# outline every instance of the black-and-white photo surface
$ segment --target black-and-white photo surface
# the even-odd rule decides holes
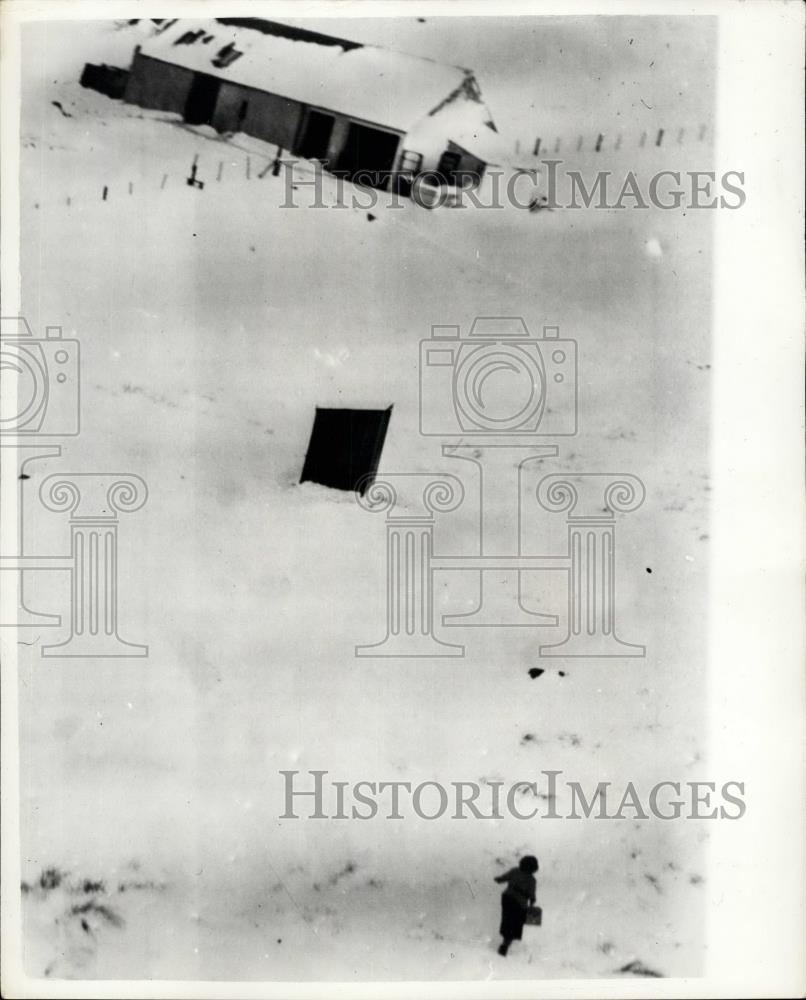
[[[286,6],[204,3],[177,14],[142,3],[46,10],[18,26],[18,286],[3,288],[2,347],[2,451],[7,543],[2,555],[3,637],[13,649],[18,838],[14,870],[21,970],[31,983],[72,982],[137,982],[349,984],[376,983],[610,980],[610,996],[708,974],[716,829],[742,830],[751,794],[741,770],[717,766],[709,747],[724,725],[712,709],[714,506],[716,227],[746,210],[751,186],[742,162],[720,158],[719,18],[710,8],[602,13],[446,10]]]

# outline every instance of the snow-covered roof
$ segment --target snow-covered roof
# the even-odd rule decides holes
[[[509,148],[490,124],[492,120],[486,105],[481,102],[463,98],[451,102],[434,114],[423,119],[413,128],[406,144],[423,153],[439,156],[445,145],[445,139],[451,140],[460,147],[488,164],[503,164],[511,158]]]
[[[168,24],[140,46],[143,55],[291,99],[405,132],[461,87],[471,74],[465,69],[369,45],[342,46],[280,36],[212,20],[181,19]]]

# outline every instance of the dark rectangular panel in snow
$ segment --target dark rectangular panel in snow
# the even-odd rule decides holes
[[[387,410],[317,408],[315,420],[300,482],[310,481],[338,489],[353,491],[358,488],[362,495],[371,483],[378,467],[392,410],[391,405]]]

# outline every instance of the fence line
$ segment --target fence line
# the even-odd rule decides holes
[[[656,132],[651,134],[643,130],[640,135],[627,136],[621,131],[614,133],[605,133],[599,132],[587,142],[584,134],[578,134],[576,142],[576,151],[580,152],[589,145],[596,153],[627,148],[633,144],[638,148],[645,148],[649,138],[655,147],[661,147],[668,132],[667,128],[659,127]],[[707,124],[701,124],[694,139],[693,130],[689,130],[684,126],[678,126],[676,133],[676,143],[680,145],[704,141],[708,130]],[[547,155],[552,141],[544,136],[537,136],[532,145],[533,156]],[[563,144],[563,138],[558,136],[553,143],[553,154],[559,154]],[[515,144],[515,154],[520,153],[521,144],[519,140]]]
[[[663,147],[667,129],[659,128],[653,135],[644,130],[639,137],[618,132],[613,134],[599,132],[586,144],[593,152],[606,154],[610,150],[626,148],[635,143],[638,148],[646,148],[649,139],[655,148]],[[677,146],[694,145],[704,141],[708,133],[708,126],[702,123],[697,130],[680,126],[674,134]],[[284,149],[278,147],[274,155],[267,154],[264,162],[254,176],[262,180],[270,174],[275,177],[279,175],[283,160]],[[193,157],[188,175],[181,175],[188,186],[202,191],[206,181],[198,175],[200,168],[200,156],[197,152]],[[116,191],[110,183],[101,184],[100,199],[105,202],[111,200],[115,195],[127,190],[129,195],[134,195],[134,182],[130,180],[120,184]],[[548,156],[552,143],[539,136],[535,140],[532,150],[534,156]],[[226,160],[219,158],[214,179],[219,183],[230,178],[237,179],[237,173],[224,171]],[[83,198],[74,191],[68,195],[61,194],[59,201],[69,207],[82,202]],[[296,170],[312,175],[316,169],[313,165],[306,169],[301,159],[291,158]],[[248,182],[252,180],[251,154],[244,156],[245,177]],[[563,137],[557,136],[553,143],[553,154],[559,154],[564,145]],[[170,173],[164,172],[158,185],[158,190],[164,190],[168,184]],[[581,152],[586,146],[585,135],[577,135],[576,150]],[[147,180],[140,178],[138,192],[148,193],[150,188]],[[515,149],[520,151],[520,141],[516,141]],[[88,194],[87,201],[93,200],[93,196]]]
[[[169,181],[182,183],[199,191],[203,191],[212,174],[205,176],[205,168],[197,152],[193,157],[187,173],[181,171],[157,173],[151,177],[139,177],[135,188],[135,180],[101,181],[89,181],[78,191],[74,189],[67,195],[63,190],[53,201],[47,200],[46,204],[56,204],[68,207],[79,207],[99,199],[104,202],[113,201],[119,196],[140,194],[145,195],[157,190],[162,191],[169,187]],[[258,171],[252,172],[251,156],[244,157],[245,175],[247,181],[279,176],[284,162],[282,158],[284,151],[279,147],[274,155],[268,155]],[[235,171],[225,172],[225,160],[219,160],[215,172],[216,181],[225,183],[229,180],[237,182],[245,176]],[[306,167],[303,160],[292,158],[295,172],[312,177],[316,171],[315,166]],[[41,208],[41,203],[37,202],[34,207]]]

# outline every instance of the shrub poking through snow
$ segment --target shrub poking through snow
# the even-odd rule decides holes
[[[75,904],[69,911],[71,916],[97,915],[114,927],[119,928],[123,927],[125,922],[113,909],[106,905],[97,903],[95,900],[90,900],[82,904]]]

